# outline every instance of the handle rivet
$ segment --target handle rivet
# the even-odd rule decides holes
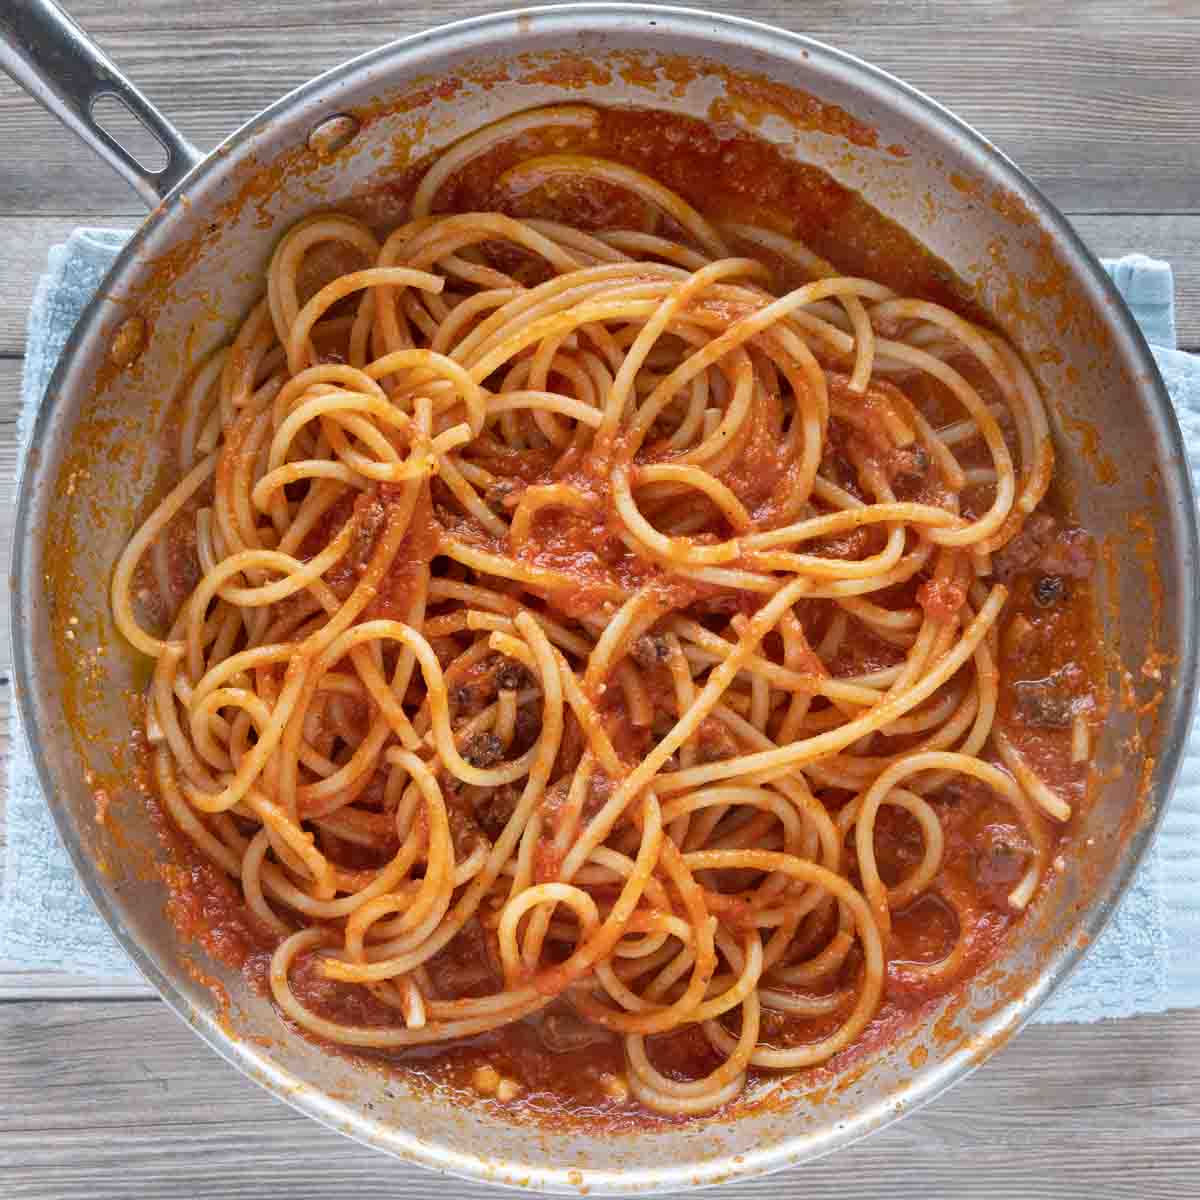
[[[308,147],[322,157],[328,157],[343,149],[354,138],[361,128],[361,124],[358,119],[347,114],[340,114],[326,119],[313,128],[307,140]]]

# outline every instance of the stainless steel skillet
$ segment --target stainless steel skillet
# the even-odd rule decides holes
[[[220,1053],[285,1101],[357,1139],[437,1169],[549,1191],[613,1193],[668,1190],[768,1171],[831,1151],[897,1118],[967,1073],[1007,1039],[1067,974],[1108,917],[1152,837],[1173,780],[1195,688],[1197,531],[1179,433],[1151,356],[1111,285],[1067,223],[1000,152],[932,101],[865,63],[803,38],[725,16],[638,5],[574,5],[470,20],[390,45],[317,78],[268,109],[202,158],[49,0],[10,0],[0,12],[0,62],[120,171],[154,209],[78,325],[50,385],[21,483],[13,571],[13,638],[21,712],[49,804],[86,887],[130,955],[171,1006]],[[174,932],[154,865],[163,855],[130,769],[128,699],[144,686],[144,668],[121,646],[106,612],[110,569],[160,475],[158,431],[180,375],[228,336],[260,287],[266,260],[280,231],[305,213],[369,189],[401,165],[501,115],[568,97],[577,100],[659,106],[742,121],[863,193],[873,206],[915,233],[967,283],[1032,364],[1050,401],[1061,467],[1082,519],[1104,542],[1101,604],[1116,704],[1096,757],[1105,782],[1066,850],[1067,866],[1002,961],[1000,970],[819,1098],[802,1084],[781,1084],[767,1104],[727,1126],[708,1121],[643,1135],[541,1132],[409,1091],[400,1081],[351,1066],[286,1031],[264,1000]],[[92,121],[92,104],[101,93],[119,96],[163,145],[167,165],[151,174]],[[112,797],[106,822],[96,821],[97,789]]]

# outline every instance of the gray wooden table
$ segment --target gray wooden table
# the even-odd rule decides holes
[[[1181,345],[1200,349],[1200,0],[1093,0],[1067,5],[1034,0],[741,0],[720,6],[820,37],[905,77],[974,124],[1025,168],[1101,255],[1137,250],[1169,259],[1176,269]],[[331,1134],[273,1100],[200,1044],[146,989],[111,980],[6,971],[0,962],[0,1197],[174,1200],[245,1197],[354,1198],[490,1195],[489,1189],[444,1183]],[[1190,1197],[1200,1193],[1200,1010],[1089,1026],[1041,1026],[1024,1032],[981,1072],[930,1107],[841,1155],[775,1179],[729,1187],[718,1195],[744,1200],[782,1193],[866,1198]],[[350,55],[427,26],[499,7],[484,0],[321,0],[65,0],[72,12],[199,146],[208,147],[279,94]],[[15,424],[27,305],[49,247],[79,224],[133,227],[141,215],[136,197],[9,82],[0,76],[0,486],[10,490],[15,468]],[[11,702],[7,589],[0,589],[0,707]],[[11,542],[11,506],[0,505],[0,552]],[[0,757],[8,751],[7,711],[0,713]]]

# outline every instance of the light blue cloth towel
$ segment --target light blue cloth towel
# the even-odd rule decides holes
[[[1161,836],[1117,914],[1080,969],[1039,1013],[1042,1021],[1086,1021],[1200,1005],[1200,970],[1194,950],[1200,942],[1200,761],[1200,735],[1193,731],[1179,784]],[[80,888],[42,800],[23,735],[13,729],[6,866],[0,916],[0,961],[33,969],[137,976],[135,971]],[[31,309],[19,434],[24,448],[33,417],[71,327],[128,235],[102,230],[78,230],[66,244],[51,250],[48,274],[41,279]],[[1200,490],[1200,358],[1176,351],[1171,266],[1136,254],[1106,265],[1155,348],[1155,355],[1172,396],[1188,443],[1193,476]]]

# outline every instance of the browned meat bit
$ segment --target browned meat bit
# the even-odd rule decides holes
[[[1017,681],[1013,685],[1017,714],[1023,723],[1029,726],[1048,728],[1064,728],[1070,725],[1080,699],[1075,690],[1086,680],[1082,669],[1074,663],[1069,663],[1041,680]]]
[[[535,706],[525,705],[518,709],[515,720],[513,740],[510,750],[511,755],[516,756],[524,753],[534,744],[541,732],[541,710]]]
[[[1028,868],[1033,849],[1027,832],[1013,821],[1011,811],[993,801],[984,804],[977,810],[971,823],[971,865],[981,897],[994,906],[1002,909],[1007,907],[1007,896]]]
[[[614,780],[607,775],[604,771],[597,769],[593,773],[589,782],[589,788],[582,807],[582,816],[584,821],[589,820],[604,807],[613,792],[615,785]]]
[[[737,743],[723,725],[712,718],[706,718],[701,724],[698,731],[699,739],[697,758],[702,763],[718,761],[736,757],[738,753]]]
[[[844,534],[812,539],[807,552],[823,557],[856,561],[868,556],[877,550],[882,543],[878,540],[877,531],[873,527],[863,526]]]
[[[582,1019],[564,1003],[558,1004],[535,1020],[543,1043],[552,1053],[565,1053],[614,1040],[614,1035],[602,1027]]]
[[[1087,578],[1093,569],[1095,557],[1094,538],[1079,526],[1062,527],[1054,517],[1046,513],[1034,513],[1016,535],[992,557],[993,575],[1003,583],[1019,573],[1037,571],[1049,576],[1063,576],[1071,578]]]
[[[484,834],[469,803],[460,793],[448,790],[445,793],[446,801],[447,817],[455,852],[456,860],[461,861],[471,853]]]
[[[973,855],[975,876],[982,893],[997,907],[1003,907],[1006,903],[1006,898],[1026,870],[1028,857],[1027,852],[1013,840],[1008,840],[1004,827],[988,827],[983,843],[975,849]]]
[[[1044,513],[1035,513],[1026,522],[1020,531],[1003,547],[993,555],[992,564],[994,576],[1002,581],[1031,568],[1053,539],[1057,525],[1053,517]]]
[[[461,650],[455,641],[449,637],[431,637],[430,644],[442,667],[446,669],[459,657]]]
[[[519,798],[519,792],[511,785],[504,785],[490,791],[481,799],[476,802],[475,817],[484,833],[494,842],[498,839],[514,812]]]
[[[1039,561],[1038,566],[1049,575],[1081,579],[1089,577],[1093,569],[1096,555],[1094,538],[1078,526],[1063,529]]]
[[[358,504],[358,523],[355,530],[353,542],[347,554],[348,563],[353,565],[360,572],[364,570],[372,552],[378,535],[386,520],[387,508],[376,492]]]
[[[503,978],[497,967],[497,958],[492,949],[493,937],[488,935],[474,916],[442,952],[429,960],[428,969],[437,995],[453,998],[472,995],[481,996],[496,991]]]
[[[1065,580],[1059,575],[1043,575],[1035,583],[1033,589],[1033,597],[1036,604],[1042,608],[1051,608],[1063,601],[1069,592]]]
[[[893,485],[910,488],[924,482],[931,468],[931,460],[927,451],[918,443],[914,442],[908,447],[894,449],[889,454],[886,465],[886,471]]]
[[[538,802],[538,810],[542,817],[544,829],[548,829],[555,834],[560,823],[570,788],[570,779],[563,776],[548,786]]]
[[[471,708],[476,703],[477,697],[475,688],[468,684],[460,684],[450,688],[448,695],[451,706],[457,713]]]
[[[433,505],[434,516],[436,521],[444,530],[460,530],[469,528],[463,514],[440,502],[435,498]]]
[[[665,662],[670,655],[668,640],[664,636],[647,634],[637,637],[630,648],[630,655],[641,667],[648,669]]]
[[[495,681],[497,689],[519,691],[529,688],[533,683],[533,677],[527,668],[521,663],[513,659],[503,658],[495,673]]]
[[[662,741],[678,722],[678,717],[674,712],[656,708],[651,725],[651,734],[656,741]]]
[[[503,758],[504,748],[499,738],[492,732],[481,732],[472,736],[463,747],[461,751],[462,757],[471,765],[480,769],[485,769],[493,766]]]
[[[954,805],[978,806],[986,802],[991,794],[990,788],[981,781],[970,776],[956,774],[951,776],[937,792],[938,799],[947,804]]]
[[[702,613],[723,615],[739,611],[742,604],[741,596],[736,592],[728,591],[698,598],[694,606],[696,610]]]
[[[566,850],[564,839],[564,819],[570,784],[569,778],[563,777],[550,786],[543,795],[538,805],[542,820],[541,832],[533,851],[533,879],[539,883],[549,882],[558,878]]]
[[[487,489],[484,499],[489,508],[501,515],[507,515],[516,502],[520,486],[517,482],[506,479],[496,479]]]

